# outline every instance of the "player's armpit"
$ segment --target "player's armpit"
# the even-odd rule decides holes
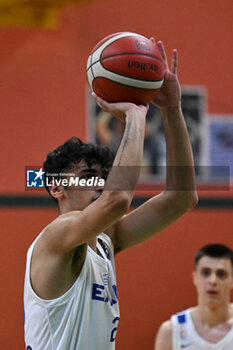
[[[172,350],[172,323],[169,319],[168,321],[164,322],[160,327],[156,337],[154,346],[154,350]]]

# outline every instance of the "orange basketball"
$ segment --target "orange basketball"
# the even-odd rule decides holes
[[[132,102],[136,104],[146,104],[153,99],[159,90],[163,83],[164,75],[164,66],[162,57],[156,46],[147,38],[139,34],[127,32],[120,32],[108,36],[103,39],[95,46],[88,59],[87,64],[87,76],[90,88],[98,95],[105,100],[109,102]]]

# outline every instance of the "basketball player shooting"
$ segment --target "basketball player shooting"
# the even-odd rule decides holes
[[[25,341],[27,350],[115,350],[116,331],[120,319],[114,261],[114,255],[154,236],[195,206],[197,199],[195,188],[193,156],[186,127],[181,108],[181,91],[177,76],[177,51],[173,50],[171,67],[170,71],[162,42],[157,45],[164,60],[165,70],[164,84],[153,101],[160,109],[163,117],[166,137],[167,157],[166,189],[160,194],[152,198],[132,212],[126,214],[130,206],[138,180],[142,158],[147,106],[130,103],[108,103],[94,94],[96,101],[103,110],[108,112],[124,123],[125,127],[123,136],[114,160],[110,150],[84,143],[77,138],[72,138],[49,154],[44,164],[44,170],[48,173],[72,172],[81,179],[89,179],[90,177],[107,178],[104,188],[97,187],[83,190],[54,184],[48,187],[49,193],[58,204],[59,216],[47,226],[32,244],[27,253],[24,296],[25,320]]]

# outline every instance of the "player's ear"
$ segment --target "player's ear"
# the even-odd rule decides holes
[[[61,186],[53,185],[52,184],[49,188],[50,193],[53,197],[57,199],[57,200],[62,198],[63,196],[64,198],[64,188]]]
[[[232,270],[232,280],[231,289],[233,289],[233,267]]]
[[[195,269],[192,273],[192,280],[195,287],[196,285],[196,281],[197,275],[196,277],[196,272]]]

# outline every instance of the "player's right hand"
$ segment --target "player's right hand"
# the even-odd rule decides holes
[[[109,103],[104,100],[98,96],[93,92],[92,91],[92,96],[95,98],[96,102],[104,111],[109,113],[111,114],[122,122],[125,123],[126,116],[130,113],[134,115],[136,116],[134,117],[145,117],[147,113],[148,109],[148,105],[137,105],[129,102],[125,102]]]

